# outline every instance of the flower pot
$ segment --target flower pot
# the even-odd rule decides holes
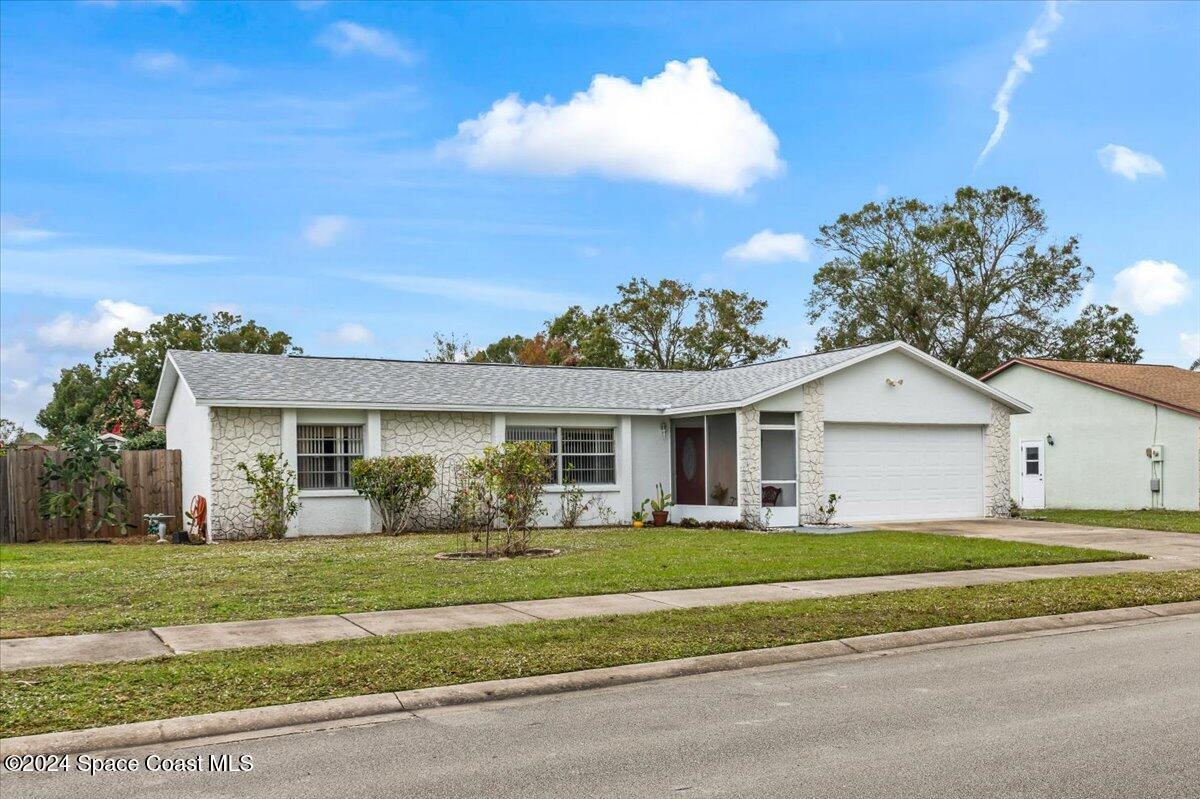
[[[632,527],[637,528],[641,528],[644,526],[644,522],[640,520],[636,520],[632,522]]]
[[[654,526],[659,527],[666,525],[669,513],[665,511],[653,511],[652,513]]]

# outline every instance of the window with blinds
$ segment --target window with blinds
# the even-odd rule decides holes
[[[350,473],[351,463],[363,456],[363,425],[297,425],[297,479],[299,489],[339,489],[352,488]]]
[[[562,484],[566,478],[581,485],[607,485],[616,483],[614,432],[611,428],[539,427],[527,426],[506,428],[506,441],[537,441],[547,443],[550,448],[548,463],[551,483]]]

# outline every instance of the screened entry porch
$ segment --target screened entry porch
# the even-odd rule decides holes
[[[671,425],[671,444],[673,489],[676,505],[671,516],[676,521],[688,516],[701,521],[736,521],[742,518],[741,506],[745,504],[737,494],[742,481],[738,466],[738,434],[735,413],[723,413],[673,419]],[[763,412],[760,418],[758,479],[752,483],[758,488],[763,523],[773,527],[795,526],[799,523],[798,506],[798,474],[796,414]]]

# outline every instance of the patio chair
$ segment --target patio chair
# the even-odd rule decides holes
[[[764,485],[762,488],[762,505],[765,507],[775,507],[783,492],[782,488],[775,486]]]

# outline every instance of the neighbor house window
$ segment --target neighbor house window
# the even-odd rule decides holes
[[[535,441],[547,443],[550,449],[548,464],[551,483],[563,483],[567,477],[582,485],[607,485],[616,483],[614,437],[612,428],[586,428],[531,426],[507,427],[506,436],[507,441]]]
[[[297,425],[297,476],[299,489],[343,489],[352,487],[350,475],[351,463],[363,456],[363,425]]]

